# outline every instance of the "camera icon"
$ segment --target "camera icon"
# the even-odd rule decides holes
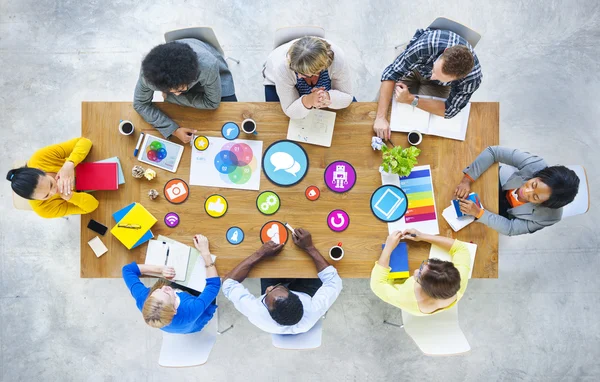
[[[176,199],[187,194],[187,190],[183,183],[179,182],[178,182],[166,189],[166,192],[170,200],[171,199]]]

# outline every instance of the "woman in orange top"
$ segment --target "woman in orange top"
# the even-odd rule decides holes
[[[38,151],[30,158],[25,167],[10,170],[6,177],[11,183],[12,190],[18,195],[29,200],[33,210],[40,216],[46,218],[53,218],[76,214],[86,214],[95,210],[98,206],[98,202],[91,194],[73,191],[75,182],[74,169],[88,154],[93,144],[88,138],[76,138],[66,142],[46,147]]]

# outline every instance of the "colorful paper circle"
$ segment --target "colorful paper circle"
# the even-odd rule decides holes
[[[345,161],[336,161],[329,164],[326,169],[324,175],[325,183],[330,190],[340,194],[348,191],[356,184],[356,172],[353,166],[349,163]]]
[[[214,166],[219,173],[223,181],[239,185],[247,183],[251,178],[254,171],[258,168],[257,159],[249,145],[245,143],[229,142],[222,146],[219,152],[215,155],[214,162]]]
[[[316,186],[309,186],[305,191],[305,195],[308,200],[313,201],[317,200],[319,198],[320,194],[320,189]]]
[[[402,218],[406,213],[408,206],[407,196],[403,190],[397,186],[393,185],[384,185],[375,190],[370,199],[370,205],[372,213],[380,220],[384,222],[394,222]]]
[[[238,125],[236,123],[232,122],[226,122],[222,127],[221,132],[223,137],[228,140],[232,140],[237,139],[240,133],[240,129]]]
[[[166,200],[174,204],[180,204],[186,201],[189,196],[189,192],[190,192],[188,184],[183,180],[178,178],[175,178],[168,181],[165,185],[163,191]]]
[[[266,150],[264,154],[262,163],[263,171],[268,179],[277,186],[291,186],[300,182],[304,177],[308,170],[309,162],[308,157],[304,149],[296,143],[288,140],[280,140],[270,145]]]
[[[205,136],[197,136],[194,140],[194,147],[199,151],[204,151],[209,147],[210,143],[207,137]]]
[[[180,219],[178,214],[174,212],[170,212],[166,214],[164,218],[164,222],[168,227],[173,228],[174,228],[179,225]]]
[[[217,194],[213,194],[208,197],[205,201],[204,208],[205,206],[205,212],[210,216],[214,218],[218,218],[224,216],[228,209],[228,203],[226,199],[221,195]]]
[[[281,203],[279,196],[275,192],[271,191],[264,191],[257,196],[256,203],[257,208],[263,215],[273,215],[279,210]]]
[[[260,231],[260,239],[263,244],[269,241],[273,241],[277,244],[285,244],[289,237],[287,229],[284,224],[278,221],[269,221],[263,225]]]
[[[241,243],[244,239],[244,233],[242,229],[236,226],[233,226],[228,229],[226,233],[226,238],[229,243],[233,245],[237,245]]]
[[[343,210],[337,209],[332,211],[328,214],[327,221],[328,226],[332,231],[337,232],[341,232],[347,229],[350,223],[350,219],[348,214]]]

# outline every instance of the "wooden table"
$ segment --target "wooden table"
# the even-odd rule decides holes
[[[336,125],[331,148],[303,144],[310,161],[308,175],[294,187],[277,187],[261,173],[261,191],[274,190],[281,197],[281,208],[274,216],[265,216],[258,212],[255,203],[259,191],[251,191],[190,186],[190,197],[184,204],[172,205],[162,196],[164,183],[175,176],[189,181],[191,146],[186,147],[176,175],[156,168],[158,176],[155,180],[135,179],[130,175],[132,166],[139,163],[145,168],[150,166],[139,162],[132,156],[140,129],[157,136],[161,136],[135,112],[130,102],[83,102],[82,107],[82,135],[93,140],[93,147],[86,160],[94,161],[118,155],[122,163],[126,181],[117,191],[99,191],[94,194],[100,201],[99,209],[81,218],[81,277],[120,277],[122,266],[133,261],[144,263],[146,244],[129,251],[108,232],[102,239],[110,251],[98,259],[86,243],[97,234],[86,228],[89,219],[94,219],[112,228],[114,224],[112,213],[134,201],[140,202],[159,220],[152,229],[155,235],[161,234],[190,245],[194,234],[201,233],[209,238],[212,253],[218,256],[217,264],[219,275],[224,275],[260,246],[259,230],[269,220],[289,221],[294,227],[304,227],[311,231],[315,245],[328,258],[328,248],[342,241],[346,256],[339,262],[333,262],[343,278],[368,278],[388,234],[387,224],[376,219],[370,210],[369,202],[372,192],[382,184],[378,169],[382,153],[373,151],[370,146],[376,103],[354,103],[347,109],[337,112]],[[473,278],[498,278],[498,233],[481,224],[472,224],[455,234],[440,214],[449,205],[454,189],[462,177],[462,171],[486,146],[499,144],[499,103],[473,103],[465,142],[426,135],[420,146],[419,164],[431,165],[440,231],[443,235],[478,244]],[[286,138],[288,122],[278,103],[223,103],[216,111],[202,111],[159,102],[157,106],[182,126],[195,128],[208,136],[221,136],[220,129],[224,122],[231,121],[239,123],[248,115],[256,120],[259,134],[251,139],[263,140],[263,152],[272,142]],[[264,260],[252,270],[249,277],[315,277],[316,271],[311,259],[290,241],[278,258]],[[323,176],[326,165],[336,160],[346,160],[356,168],[358,182],[350,192],[343,194],[332,193],[324,184]],[[496,164],[473,185],[473,191],[478,192],[486,208],[495,213],[498,209],[498,169]],[[208,216],[203,208],[206,197],[217,192],[226,197],[230,207],[225,216],[217,219]],[[326,223],[327,214],[338,207],[346,210],[352,219],[349,228],[341,233],[331,232]],[[415,269],[429,254],[429,243],[409,243],[410,268]],[[235,225],[245,230],[245,241],[234,247],[225,240],[226,229]],[[127,137],[118,134],[118,124],[120,119],[129,119],[136,127],[136,135]],[[168,228],[162,220],[169,210],[180,214],[181,224],[175,229]],[[321,190],[321,197],[313,203],[305,198],[304,191],[310,185],[317,185]],[[393,133],[392,139],[395,144],[408,145],[405,133]],[[151,202],[146,194],[154,187],[162,195]]]

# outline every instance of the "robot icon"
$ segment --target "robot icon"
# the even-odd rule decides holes
[[[355,169],[350,163],[343,161],[336,161],[329,164],[326,169],[324,175],[325,183],[330,190],[339,193],[343,193],[349,191],[355,185],[357,177]]]

